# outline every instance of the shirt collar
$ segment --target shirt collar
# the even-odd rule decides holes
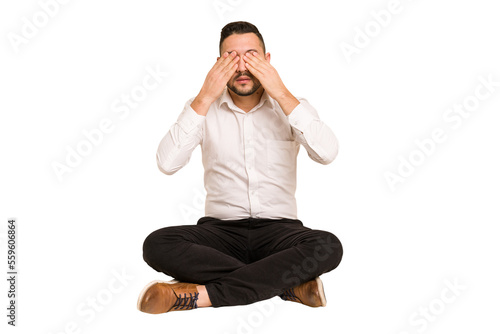
[[[236,111],[241,111],[241,109],[237,107],[234,103],[230,94],[227,87],[226,86],[218,102],[218,107],[221,108],[221,107],[225,102],[231,110]],[[258,109],[266,103],[266,102],[271,103],[271,98],[268,93],[264,90],[259,103],[250,111],[248,112],[252,112]]]

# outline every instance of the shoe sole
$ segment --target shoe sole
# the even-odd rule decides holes
[[[137,303],[137,309],[141,312],[140,305],[144,296],[148,289],[156,284],[160,283],[171,284],[179,283],[179,281],[175,280],[167,281],[156,280],[149,283],[143,288],[139,295],[139,297]]]
[[[321,303],[321,306],[325,307],[327,303],[326,298],[324,291],[323,283],[319,277],[318,276],[315,280],[317,284],[318,288],[319,295]]]

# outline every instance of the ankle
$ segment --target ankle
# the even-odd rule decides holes
[[[199,285],[196,287],[199,293],[197,303],[198,308],[203,307],[208,307],[212,306],[208,293],[206,289],[205,285]]]

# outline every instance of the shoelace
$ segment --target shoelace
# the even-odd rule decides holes
[[[200,293],[189,293],[189,297],[188,298],[187,293],[185,293],[183,297],[181,293],[173,306],[173,309],[178,310],[189,310],[194,308],[195,310],[197,307],[197,302],[199,294]]]
[[[292,301],[301,302],[299,298],[296,296],[293,288],[292,288],[285,291],[280,295],[281,299],[285,300],[286,301]]]

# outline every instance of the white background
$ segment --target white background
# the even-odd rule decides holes
[[[29,333],[278,333],[496,333],[500,328],[498,321],[500,292],[498,263],[499,199],[500,87],[496,87],[456,129],[443,119],[447,110],[473,96],[482,76],[500,82],[499,11],[490,0],[459,1],[401,0],[398,11],[380,31],[371,30],[370,42],[348,60],[341,49],[342,42],[354,45],[358,29],[377,28],[371,12],[387,9],[391,1],[306,1],[220,0],[227,8],[218,11],[213,0],[70,1],[59,5],[58,11],[24,43],[14,47],[11,36],[22,36],[23,26],[42,10],[37,0],[3,2],[0,6],[1,45],[0,80],[1,210],[1,259],[6,274],[6,219],[17,217],[19,243],[18,328],[6,325],[7,281],[1,279],[2,331]],[[247,20],[258,26],[272,55],[271,61],[292,93],[307,98],[339,138],[340,154],[330,166],[317,165],[300,150],[297,198],[300,218],[306,226],[332,231],[343,243],[345,254],[339,268],[323,276],[329,306],[318,310],[275,299],[247,306],[179,312],[153,316],[136,311],[137,295],[150,280],[168,278],[148,267],[142,259],[142,241],[153,230],[170,225],[193,224],[203,213],[199,196],[203,191],[200,149],[195,150],[191,162],[174,176],[163,175],[156,166],[155,155],[159,142],[177,118],[187,100],[197,94],[218,53],[220,30],[228,21]],[[114,126],[81,162],[59,180],[51,165],[56,162],[64,164],[69,149],[86,140],[83,132],[97,128],[103,119],[110,119]],[[169,73],[162,83],[122,120],[111,105],[141,84],[148,67]],[[418,157],[416,141],[428,139],[437,127],[447,136],[393,191],[384,176],[388,172],[397,173],[401,158]],[[460,287],[450,291],[450,283]]]

